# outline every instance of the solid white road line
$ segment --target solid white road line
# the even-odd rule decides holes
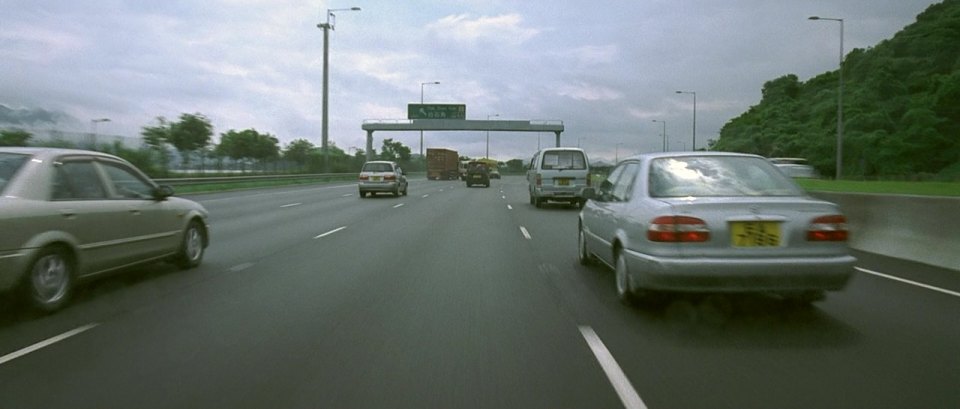
[[[293,207],[298,206],[303,204],[301,203],[290,203],[292,204],[288,204],[280,206],[282,208]]]
[[[17,358],[53,344],[93,328],[99,325],[99,323],[91,323],[53,337],[11,353],[0,357],[0,365]]]
[[[322,234],[315,236],[314,239],[317,239],[325,237],[334,233],[338,232],[347,228],[347,226],[343,226],[338,228],[337,228]]]
[[[394,205],[393,208],[398,208],[404,206],[404,203],[399,203],[401,204]]]
[[[519,227],[521,232],[524,237],[525,238],[529,240],[530,238],[531,240],[531,236],[524,226],[521,226]]]
[[[859,267],[854,268],[865,273],[893,280],[939,292],[957,297],[960,297],[960,292],[956,292],[949,290],[944,289],[902,278],[889,275],[866,269]]]
[[[601,366],[622,402],[627,409],[645,409],[648,407],[644,403],[627,378],[625,374],[605,346],[602,341],[590,326],[579,326],[580,332],[588,344]]]

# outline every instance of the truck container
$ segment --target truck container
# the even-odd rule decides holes
[[[427,148],[426,156],[427,158],[427,176],[429,180],[457,180],[459,177],[459,168],[460,164],[459,159],[458,152],[453,150],[442,148]]]

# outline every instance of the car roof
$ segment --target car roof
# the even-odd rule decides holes
[[[765,158],[759,155],[735,152],[705,151],[686,151],[682,152],[662,152],[646,153],[630,156],[620,161],[631,160],[646,160],[659,158],[686,157],[702,157],[706,156],[721,157],[751,157],[764,159]]]
[[[368,164],[372,163],[377,164],[375,163],[392,164],[396,164],[396,162],[390,161],[385,161],[380,160],[376,161],[368,161],[363,164]]]
[[[0,152],[26,154],[43,159],[56,157],[66,155],[89,155],[115,159],[123,161],[122,159],[114,155],[96,151],[78,149],[39,147],[0,147]]]

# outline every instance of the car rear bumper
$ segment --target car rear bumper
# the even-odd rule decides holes
[[[555,200],[566,200],[583,198],[583,192],[584,186],[559,187],[553,186],[546,186],[534,188],[535,196],[546,199]]]
[[[628,268],[632,276],[632,281],[636,287],[648,289],[676,291],[709,291],[732,292],[775,291],[806,291],[811,290],[834,291],[843,289],[853,274],[856,258],[848,255],[837,256],[755,259],[685,258],[663,258],[625,250]]]
[[[363,183],[359,184],[359,190],[362,192],[393,192],[398,186],[398,182],[386,182],[382,183]]]

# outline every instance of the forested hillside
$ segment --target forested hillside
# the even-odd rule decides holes
[[[843,100],[844,137],[843,178],[864,178],[937,175],[941,178],[960,179],[960,0],[947,0],[930,7],[918,16],[916,22],[904,28],[893,37],[867,49],[854,49],[846,55],[843,64],[844,89]],[[838,71],[831,71],[801,83],[793,73],[764,83],[761,102],[725,125],[712,149],[754,153],[770,157],[806,157],[823,175],[834,175],[835,165]]]

